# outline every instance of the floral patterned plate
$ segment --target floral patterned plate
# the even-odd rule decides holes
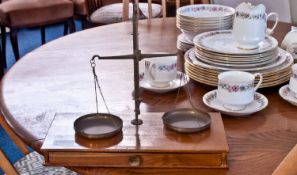
[[[158,93],[163,93],[167,92],[172,91],[180,87],[182,87],[188,83],[189,81],[189,77],[185,74],[181,72],[177,72],[177,75],[175,79],[169,83],[169,86],[165,87],[157,87],[153,86],[148,82],[150,81],[145,80],[144,75],[144,73],[140,73],[139,77],[140,81],[140,87],[141,87],[149,91],[155,92]]]
[[[218,19],[233,16],[236,10],[231,7],[219,5],[209,4],[201,4],[199,5],[192,5],[184,6],[178,9],[177,10],[177,14],[181,16],[186,17],[200,19],[207,19],[205,20],[214,19]]]
[[[247,105],[245,109],[239,111],[235,111],[224,108],[222,103],[217,99],[217,90],[214,90],[207,93],[203,96],[203,101],[205,105],[215,110],[227,115],[232,116],[246,116],[262,110],[268,106],[268,100],[265,96],[261,94],[256,92],[254,97],[255,97],[253,102]]]
[[[289,89],[289,85],[284,85],[286,86],[282,86],[279,90],[279,93],[282,98],[287,101],[293,105],[297,106],[297,98],[296,98],[294,93]]]
[[[278,42],[274,37],[267,35],[264,41],[262,41],[257,49],[246,50],[244,49],[239,49],[233,39],[232,30],[216,30],[218,31],[213,31],[202,33],[196,36],[193,40],[194,43],[196,48],[199,49],[199,48],[213,52],[217,52],[222,54],[239,55],[259,54],[271,51],[277,48],[278,46]]]

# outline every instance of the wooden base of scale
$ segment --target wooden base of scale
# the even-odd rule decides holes
[[[187,174],[187,170],[195,173],[195,169],[208,168],[227,168],[227,154],[229,150],[223,125],[220,113],[211,113],[211,128],[194,134],[179,134],[164,127],[161,118],[163,113],[147,113],[140,116],[143,121],[143,125],[137,126],[131,125],[130,122],[134,115],[120,115],[123,121],[123,132],[111,138],[99,140],[89,140],[76,135],[73,128],[73,122],[80,115],[70,114],[60,114],[56,116],[49,130],[41,149],[45,154],[45,164],[72,167],[95,167],[107,170],[106,172],[118,171],[130,169],[145,170],[151,171],[172,172],[173,169],[180,170]]]

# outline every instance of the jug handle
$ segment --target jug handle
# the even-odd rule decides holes
[[[266,14],[266,24],[267,22],[269,17],[274,16],[275,16],[275,22],[272,28],[268,28],[267,31],[267,32],[269,35],[273,34],[274,30],[276,27],[278,23],[279,19],[279,15],[277,13],[273,12],[271,14],[270,12],[267,16]]]

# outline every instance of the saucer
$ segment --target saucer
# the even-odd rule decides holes
[[[189,77],[184,73],[178,71],[175,79],[170,82],[169,85],[170,86],[162,87],[156,87],[151,85],[148,81],[144,79],[144,73],[142,72],[139,77],[140,83],[140,87],[141,87],[149,91],[155,92],[158,93],[163,93],[167,92],[172,91],[187,84],[189,81]]]
[[[293,105],[297,106],[297,98],[294,97],[295,94],[289,89],[289,85],[284,85],[286,86],[282,86],[279,90],[279,93],[282,98],[287,101]]]
[[[246,106],[247,107],[242,110],[238,111],[234,111],[226,109],[219,101],[217,98],[217,90],[214,90],[207,93],[203,96],[203,100],[204,104],[213,109],[227,115],[234,116],[244,116],[249,115],[256,112],[263,110],[268,104],[268,100],[265,96],[261,94],[256,92],[255,95],[254,101]]]

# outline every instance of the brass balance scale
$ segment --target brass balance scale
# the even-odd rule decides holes
[[[141,101],[139,90],[139,62],[141,59],[148,58],[170,56],[176,56],[176,54],[142,54],[139,48],[138,31],[138,4],[133,1],[133,54],[129,55],[102,57],[95,55],[90,61],[94,78],[97,113],[88,114],[75,119],[64,116],[56,118],[50,129],[41,149],[46,152],[45,164],[51,165],[96,167],[100,170],[101,168],[116,173],[117,171],[130,173],[131,167],[136,173],[147,172],[152,172],[155,174],[162,174],[169,171],[191,174],[196,174],[196,171],[202,168],[227,168],[227,154],[229,150],[223,124],[222,119],[219,113],[212,113],[208,114],[193,107],[189,90],[186,89],[191,108],[174,109],[165,113],[149,113],[141,115],[142,119],[139,118],[140,112],[139,108]],[[135,116],[132,120],[130,125],[126,122],[132,118],[124,114],[122,119],[118,116],[111,114],[107,106],[100,87],[95,69],[95,59],[134,59],[134,86]],[[56,131],[60,128],[72,130],[71,126],[61,126],[61,123],[69,123],[74,120],[74,127],[75,133],[71,134],[74,131],[69,131],[67,139],[68,147],[56,145],[50,138],[60,137]],[[100,93],[108,113],[99,113],[98,108],[98,92]],[[178,98],[180,88],[177,93]],[[163,120],[163,124],[159,121]],[[70,164],[73,160],[74,164]]]
[[[138,25],[138,18],[139,14],[138,3],[133,2],[133,18],[132,22],[133,26],[133,54],[129,55],[112,56],[102,57],[98,55],[94,55],[90,61],[94,78],[96,101],[97,113],[92,114],[88,114],[79,118],[74,124],[74,127],[77,133],[85,137],[90,138],[101,138],[110,137],[120,132],[121,132],[123,123],[120,118],[120,117],[110,114],[109,110],[100,87],[95,68],[96,67],[95,60],[98,59],[134,59],[134,89],[135,111],[135,118],[130,122],[134,125],[140,125],[144,122],[140,119],[139,120],[140,111],[139,107],[141,102],[141,99],[139,93],[139,61],[146,58],[163,57],[172,56],[176,56],[176,54],[142,54],[139,48]],[[197,132],[207,128],[210,126],[210,116],[206,113],[195,109],[191,102],[190,98],[191,98],[189,91],[187,89],[190,105],[191,103],[192,108],[182,109],[175,109],[164,114],[163,118],[163,122],[166,127],[170,129],[174,130],[178,132],[187,133]],[[98,90],[102,98],[108,113],[98,113],[98,95],[97,90]],[[97,129],[90,131],[89,127],[91,126],[94,127],[94,123],[97,123],[98,125]],[[180,91],[178,89],[177,98]],[[187,80],[182,80],[179,82],[186,81]]]

